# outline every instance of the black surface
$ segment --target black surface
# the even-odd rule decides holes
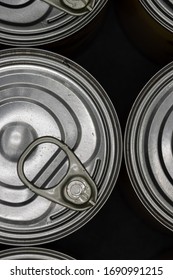
[[[153,259],[161,257],[162,253],[168,250],[173,252],[173,233],[167,232],[153,224],[140,210],[140,205],[136,205],[136,202],[123,162],[119,178],[111,195],[107,202],[96,216],[82,228],[74,233],[62,239],[52,243],[41,245],[41,247],[57,250],[70,255],[77,259]],[[69,57],[77,62],[87,70],[97,79],[107,92],[115,107],[120,121],[123,134],[128,115],[132,105],[139,92],[145,84],[161,67],[161,66],[149,60],[140,53],[131,42],[123,31],[117,17],[113,1],[109,1],[109,6],[105,17],[98,30],[90,41]],[[0,245],[0,249],[5,249],[10,246]],[[129,193],[130,188],[133,193]]]

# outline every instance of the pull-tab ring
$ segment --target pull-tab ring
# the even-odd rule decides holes
[[[20,157],[17,164],[17,169],[18,175],[21,180],[30,190],[39,195],[49,200],[62,205],[73,210],[83,211],[95,205],[97,196],[97,188],[94,182],[85,168],[80,161],[72,151],[66,144],[54,137],[47,136],[45,137],[38,138],[29,145]],[[24,171],[24,164],[27,158],[31,153],[35,147],[39,145],[45,143],[49,143],[54,144],[58,146],[65,152],[68,157],[69,161],[69,165],[68,170],[64,178],[56,185],[48,189],[41,189],[29,181],[26,177]]]
[[[92,11],[95,5],[96,0],[41,0],[52,6],[65,12],[74,16],[81,16],[86,14],[87,13]]]

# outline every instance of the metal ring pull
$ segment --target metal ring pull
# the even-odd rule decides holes
[[[17,169],[18,175],[21,180],[30,190],[39,195],[49,200],[62,205],[73,210],[83,211],[95,205],[97,196],[97,187],[85,168],[76,156],[68,146],[61,141],[53,137],[48,136],[44,137],[38,138],[29,145],[20,157],[17,164]],[[49,143],[54,144],[58,146],[65,152],[68,157],[69,161],[69,167],[65,177],[56,185],[48,189],[41,189],[30,182],[26,177],[24,173],[24,163],[35,147],[39,145],[45,143]]]
[[[95,5],[95,0],[41,0],[43,1],[50,5],[63,11],[74,16],[81,16],[93,10],[93,9]]]

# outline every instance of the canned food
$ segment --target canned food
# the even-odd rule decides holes
[[[164,1],[166,0],[135,0],[125,1],[121,0],[123,1],[119,1],[119,7],[121,12],[120,17],[122,20],[125,29],[130,35],[130,36],[135,43],[143,52],[148,54],[150,57],[158,62],[164,63],[167,62],[171,62],[173,57],[173,2],[170,0]]]
[[[173,120],[173,63],[170,63],[153,77],[143,89],[137,99],[132,109],[127,122],[125,137],[125,156],[128,173],[134,189],[140,200],[150,213],[162,224],[171,231],[173,230],[173,172],[172,168],[173,160],[173,137],[173,128],[172,124]]]
[[[89,35],[94,27],[93,21],[100,15],[108,0],[67,0],[15,0],[15,4],[8,0],[0,0],[0,31],[1,33],[0,44],[4,45],[19,46],[32,46],[49,45],[56,41],[56,47],[64,47],[64,45],[68,43],[68,49],[72,49],[72,45],[69,46],[69,42],[67,39],[73,40],[75,45],[77,42],[77,34],[82,42],[82,40]],[[92,21],[92,28],[83,28],[88,26]],[[81,36],[79,37],[79,31],[84,30],[85,32],[81,32]]]
[[[55,251],[47,249],[31,247],[24,247],[22,248],[17,248],[4,250],[0,252],[0,259],[3,260],[32,260],[55,260],[53,259],[60,260],[73,260],[73,258],[67,255],[60,252]]]
[[[119,122],[113,106],[104,90],[92,76],[77,64],[62,56],[45,51],[30,49],[10,49],[0,53],[1,82],[0,87],[0,182],[1,189],[0,196],[0,239],[1,243],[26,245],[39,244],[52,241],[63,237],[78,229],[91,219],[99,210],[108,198],[116,182],[121,163],[122,151],[122,142]]]

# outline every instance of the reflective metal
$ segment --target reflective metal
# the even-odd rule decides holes
[[[80,228],[95,215],[107,200],[116,182],[121,164],[122,150],[122,142],[119,122],[114,107],[103,89],[92,76],[77,64],[62,56],[36,49],[16,49],[7,50],[0,53],[0,176],[0,239],[1,243],[26,245],[39,244],[52,241],[65,236]],[[74,211],[35,194],[22,183],[17,173],[17,162],[22,153],[34,140],[45,136],[53,137],[66,144],[79,160],[96,185],[98,193],[96,203],[84,211]],[[24,171],[26,178],[33,184],[42,190],[54,187],[67,175],[70,164],[67,155],[60,147],[51,143],[42,143],[35,148],[25,162]],[[67,194],[73,202],[76,194],[76,189],[73,184],[68,184]],[[81,208],[81,204],[75,205]],[[86,193],[90,195],[87,188]],[[77,184],[78,188],[82,186]]]

